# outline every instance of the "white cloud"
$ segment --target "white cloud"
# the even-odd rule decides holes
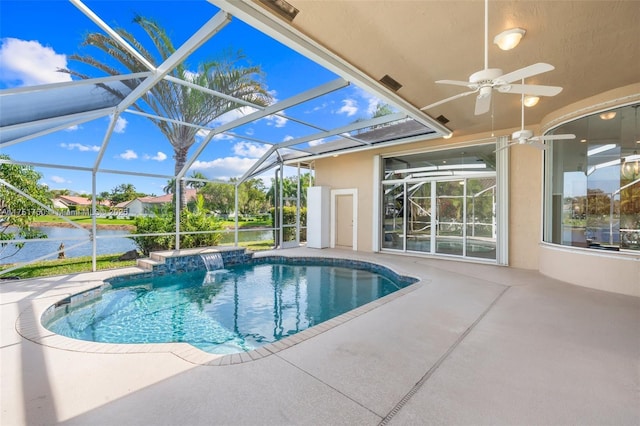
[[[285,142],[295,139],[294,137],[290,135],[286,135],[283,139],[283,142]]]
[[[19,86],[26,86],[71,81],[71,75],[57,71],[58,69],[67,67],[66,55],[56,53],[52,48],[43,46],[37,41],[29,41],[12,38],[2,38],[0,48],[0,62],[2,66],[0,70],[0,80]]]
[[[237,155],[243,157],[255,158],[259,158],[267,152],[269,148],[268,146],[253,143],[245,142],[237,142],[233,147],[233,152]]]
[[[146,153],[143,157],[144,160],[152,160],[156,161],[161,162],[167,159],[168,158],[166,154],[160,151],[158,151],[155,156],[151,156],[147,154]]]
[[[251,158],[231,157],[226,157],[208,161],[196,161],[189,170],[208,171],[207,176],[212,179],[227,180],[231,177],[238,177],[245,173],[255,162],[256,160]]]
[[[309,110],[306,110],[305,113],[308,114],[319,111],[325,109],[331,105],[329,104],[333,104],[333,102],[329,103],[330,102],[323,102],[323,103]]]
[[[127,160],[137,159],[138,157],[138,155],[132,150],[128,149],[123,153],[120,154],[119,157],[120,158]]]
[[[277,90],[275,89],[272,89],[267,91],[267,93],[271,96],[272,100],[272,103],[277,103],[279,100],[277,96]]]
[[[343,105],[337,112],[342,114],[343,113],[350,117],[354,115],[358,112],[358,108],[357,101],[353,99],[346,99],[342,101]]]
[[[235,138],[234,136],[223,133],[218,133],[211,139],[214,140],[234,140]]]
[[[376,97],[370,93],[358,87],[354,87],[356,96],[358,96],[367,102],[367,109],[366,113],[368,117],[372,117],[375,112],[378,104],[385,104],[384,101]]]
[[[282,116],[271,115],[264,118],[268,121],[267,125],[276,127],[277,128],[281,128],[285,126],[288,121],[288,119],[287,118]],[[284,115],[283,113],[280,114]]]
[[[114,129],[114,132],[119,134],[124,133],[126,127],[128,123],[128,122],[125,118],[121,117],[120,116],[116,122]]]
[[[326,143],[325,139],[321,138],[321,139],[314,140],[309,142],[309,146],[315,146],[320,145]]]
[[[216,133],[212,138],[212,140],[234,140],[235,138],[234,136],[226,134],[227,133]],[[201,129],[196,133],[196,137],[201,139],[197,141],[198,143],[209,135],[210,131],[210,130],[205,129]]]
[[[223,125],[240,118],[245,116],[258,110],[252,107],[244,106],[228,112],[220,116],[213,120],[212,124],[215,126]]]
[[[373,117],[377,109],[378,104],[382,102],[376,98],[371,97],[368,99],[367,116],[369,117]]]
[[[55,183],[59,184],[64,183],[71,183],[71,181],[69,181],[62,177],[54,175],[50,177],[50,180]]]
[[[92,145],[86,145],[78,143],[72,143],[68,144],[64,143],[60,143],[60,147],[65,148],[69,150],[72,150],[76,149],[82,152],[93,151],[93,152],[97,152],[100,150],[100,146]]]
[[[249,136],[253,136],[255,133],[254,129],[252,128],[250,128],[245,131],[245,134]]]

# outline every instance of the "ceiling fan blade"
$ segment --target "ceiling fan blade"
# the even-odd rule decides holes
[[[473,88],[473,84],[467,81],[447,80],[437,80],[439,81],[435,81],[435,83],[442,84],[446,84],[466,87]]]
[[[543,143],[535,141],[531,141],[529,144],[540,150],[544,150],[548,147]]]
[[[489,111],[491,103],[491,91],[489,91],[488,94],[483,95],[479,95],[476,99],[475,110],[475,115],[481,115]]]
[[[560,134],[558,135],[554,135],[540,136],[536,138],[540,140],[542,141],[563,140],[575,139],[577,137],[573,134]]]
[[[497,90],[502,93],[509,93],[530,95],[543,96],[554,96],[560,93],[563,89],[562,87],[556,86],[533,85],[525,84],[507,84],[505,85],[501,85],[496,87]]]
[[[464,92],[445,99],[439,101],[421,108],[419,109],[422,110],[427,110],[439,105],[446,103],[455,99],[457,99],[477,92],[477,90],[473,90],[473,91]]]
[[[510,83],[519,80],[525,79],[529,77],[553,70],[554,66],[544,63],[537,63],[517,70],[503,75],[498,79],[505,82]]]
[[[516,145],[519,143],[515,142],[511,142],[493,151],[494,153],[502,151],[507,149],[514,145]]]

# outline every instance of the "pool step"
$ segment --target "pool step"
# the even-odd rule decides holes
[[[151,271],[155,265],[158,265],[164,263],[164,260],[162,261],[155,260],[147,258],[143,258],[145,259],[138,259],[137,262],[137,266],[145,270]]]

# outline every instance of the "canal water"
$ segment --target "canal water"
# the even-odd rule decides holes
[[[62,242],[65,246],[65,254],[67,258],[73,257],[88,256],[92,255],[92,245],[89,240],[89,232],[75,228],[52,227],[35,227],[49,238],[27,242],[24,247],[14,255],[5,257],[15,252],[15,246],[9,245],[4,249],[0,247],[0,264],[5,264],[30,261],[56,251]],[[97,254],[120,254],[137,248],[134,241],[126,237],[131,233],[126,230],[97,229]],[[264,241],[273,239],[273,231],[250,230],[252,231],[240,231],[239,236],[239,241]],[[234,232],[230,231],[222,234],[221,244],[234,243]],[[67,248],[84,241],[84,245],[71,249]],[[44,260],[56,259],[58,254],[53,254]]]

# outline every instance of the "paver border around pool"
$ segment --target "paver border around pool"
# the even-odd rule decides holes
[[[24,338],[38,344],[58,349],[78,352],[115,354],[170,353],[186,361],[197,365],[220,366],[238,364],[258,360],[298,344],[347,322],[419,288],[424,282],[407,274],[403,274],[389,266],[366,261],[325,256],[284,256],[265,253],[254,257],[252,261],[256,263],[270,262],[313,263],[325,262],[330,265],[359,268],[370,267],[372,272],[387,271],[398,277],[408,277],[418,280],[392,293],[281,340],[262,346],[251,351],[232,354],[214,354],[203,351],[187,343],[163,343],[121,344],[94,342],[74,339],[53,333],[42,325],[42,317],[49,308],[58,301],[66,298],[59,294],[48,296],[44,295],[32,301],[32,305],[21,312],[16,322],[16,331]],[[100,287],[94,281],[79,285],[68,297]],[[132,278],[148,275],[143,272],[134,274],[123,274],[104,279],[103,282],[121,278]]]

